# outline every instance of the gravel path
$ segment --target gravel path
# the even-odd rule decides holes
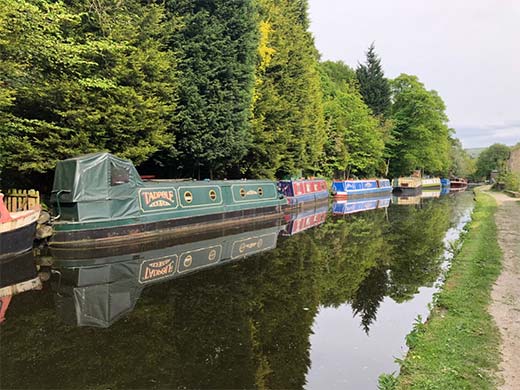
[[[500,365],[501,374],[504,383],[499,388],[503,390],[520,390],[520,384],[520,204],[519,199],[514,199],[502,193],[487,192],[495,198],[499,207],[495,216],[498,232],[498,240],[504,256],[503,269],[493,288],[492,295],[492,304],[489,309],[498,326],[502,337],[502,343],[501,347],[502,361]]]

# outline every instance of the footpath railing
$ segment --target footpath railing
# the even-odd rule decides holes
[[[32,208],[36,205],[40,204],[40,195],[39,191],[34,190],[30,190],[8,189],[4,194],[4,203],[9,211],[10,212],[14,212],[28,210]]]

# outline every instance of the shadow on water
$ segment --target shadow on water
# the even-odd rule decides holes
[[[241,231],[222,231],[194,242],[144,248],[139,252],[123,248],[106,256],[83,254],[71,262],[67,254],[56,255],[53,279],[43,289],[14,296],[5,322],[0,329],[2,345],[0,387],[4,388],[274,388],[374,388],[378,376],[358,366],[365,344],[378,337],[379,329],[395,328],[384,316],[390,301],[392,314],[399,316],[400,307],[410,306],[416,317],[441,274],[446,233],[471,206],[471,196],[464,195],[426,199],[404,205],[378,200],[369,204],[334,205],[335,213],[327,217],[326,207],[306,211],[285,220],[261,224]],[[384,364],[375,364],[373,371],[379,373],[394,365],[390,342],[403,346],[405,333],[385,335],[379,350],[389,349]],[[334,347],[355,338],[360,349]],[[341,362],[339,371],[323,371],[333,363]],[[405,323],[402,328],[410,330],[412,323]],[[332,325],[339,329],[328,333]]]

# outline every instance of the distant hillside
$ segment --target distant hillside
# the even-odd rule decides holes
[[[471,148],[465,149],[468,154],[473,158],[477,158],[482,151],[486,149],[485,147],[480,147],[482,148]]]

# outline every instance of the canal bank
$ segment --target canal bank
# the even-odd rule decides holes
[[[494,217],[497,207],[496,201],[487,193],[477,191],[476,196],[477,201],[472,221],[452,264],[442,291],[436,296],[435,304],[428,321],[424,324],[418,320],[414,329],[407,337],[407,343],[410,349],[406,357],[401,363],[401,373],[397,379],[384,375],[380,379],[380,389],[491,389],[497,386],[497,372],[500,359],[500,333],[489,311],[493,284],[500,273],[502,255],[497,239],[497,228]]]

